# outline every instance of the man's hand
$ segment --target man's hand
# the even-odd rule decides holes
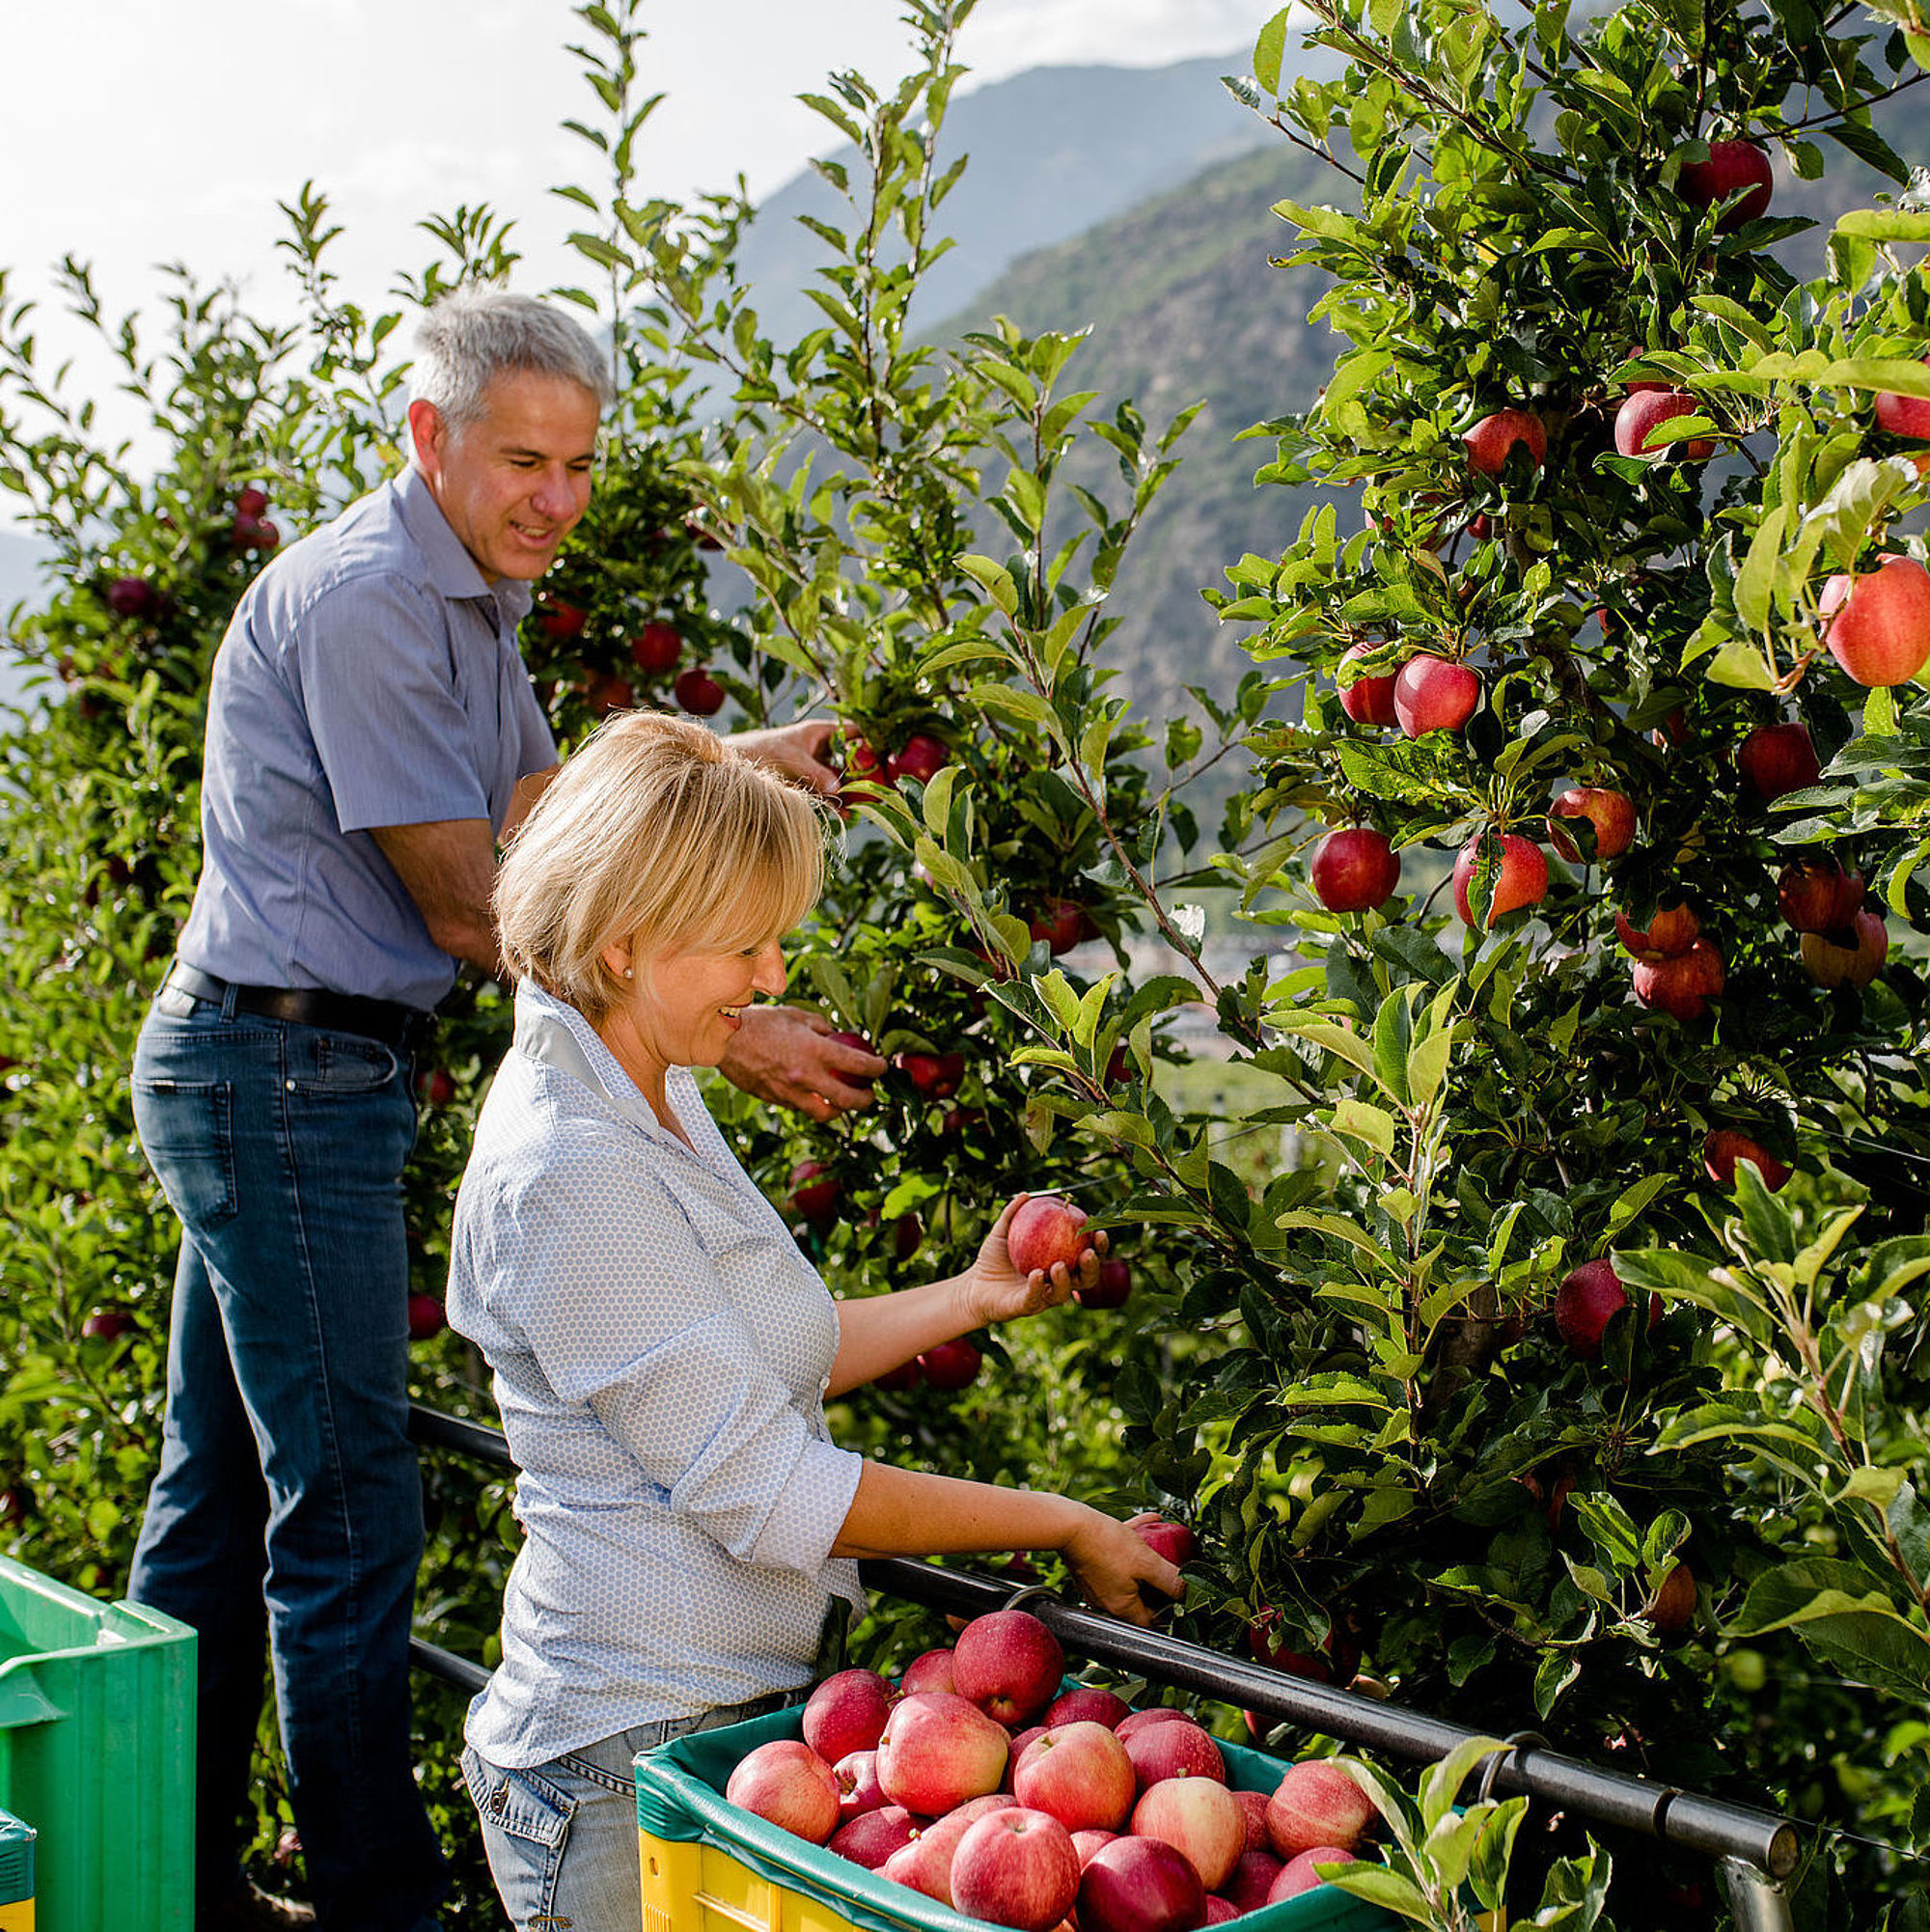
[[[732,1084],[753,1096],[799,1111],[819,1122],[871,1104],[872,1092],[869,1083],[886,1072],[888,1062],[830,1036],[835,1029],[820,1015],[779,1004],[750,1007],[719,1068]]]
[[[748,731],[730,735],[725,741],[742,755],[781,774],[795,779],[826,796],[836,796],[841,787],[841,775],[822,759],[834,731],[830,721],[807,719],[783,727]]]

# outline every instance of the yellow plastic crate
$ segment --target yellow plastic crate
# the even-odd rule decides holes
[[[795,1706],[733,1726],[693,1734],[636,1759],[644,1932],[984,1932],[984,1925],[727,1804],[722,1795],[731,1770],[747,1752],[770,1739],[802,1737],[802,1712]],[[1400,1922],[1361,1900],[1325,1887],[1242,1917],[1243,1932],[1378,1932]],[[1230,1780],[1236,1787],[1270,1789],[1283,1768],[1277,1758],[1222,1741]]]
[[[0,1906],[0,1932],[35,1932],[35,1906],[32,1898]]]

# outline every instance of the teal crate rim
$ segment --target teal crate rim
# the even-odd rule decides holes
[[[702,1843],[727,1853],[766,1881],[807,1894],[868,1932],[984,1932],[984,1921],[971,1918],[726,1803],[722,1793],[731,1769],[752,1748],[774,1739],[802,1739],[802,1708],[794,1706],[730,1726],[687,1734],[635,1759],[639,1831],[661,1840]],[[1375,1932],[1401,1922],[1363,1900],[1323,1886],[1296,1898],[1243,1915],[1238,1923],[1254,1932]],[[1233,1788],[1270,1790],[1286,1766],[1268,1754],[1219,1739]]]
[[[0,1809],[0,1906],[32,1901],[35,1895],[35,1828],[4,1809]]]

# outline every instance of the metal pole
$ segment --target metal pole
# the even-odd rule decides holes
[[[1728,1896],[1737,1932],[1793,1932],[1794,1922],[1789,1899],[1778,1886],[1766,1879],[1762,1873],[1740,1860],[1726,1859],[1720,1862],[1720,1869]]]

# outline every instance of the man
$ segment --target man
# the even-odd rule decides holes
[[[351,1926],[354,1932],[428,1932],[445,1887],[443,1862],[412,1780],[406,1647],[423,1533],[419,1474],[406,1432],[406,1255],[400,1174],[414,1133],[410,1049],[461,962],[499,969],[489,904],[497,855],[556,766],[556,749],[513,641],[531,590],[586,510],[609,373],[593,340],[561,312],[498,290],[464,290],[438,303],[423,323],[408,412],[411,467],[276,559],[242,597],[213,665],[203,793],[204,869],[176,960],[142,1031],[134,1064],[135,1116],[145,1148],[184,1228],[172,1317],[167,1424],[128,1592],[199,1630],[198,1880],[202,1927]],[[746,1090],[824,1117],[865,1103],[882,1062],[832,1040],[821,1018],[769,1007],[748,1017],[726,1073]],[[291,1794],[316,1908],[267,1896],[240,1872],[240,1824],[267,1643]],[[804,723],[733,740],[749,754],[828,790],[827,725]]]

